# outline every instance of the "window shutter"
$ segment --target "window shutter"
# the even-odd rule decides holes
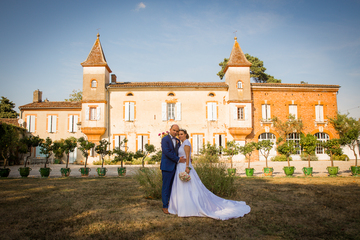
[[[267,120],[270,120],[271,118],[271,116],[270,105],[266,105],[267,107]]]
[[[181,120],[181,104],[182,103],[178,102],[176,104],[177,115],[176,116],[176,120],[179,121]]]
[[[214,120],[212,118],[213,115],[212,110],[213,112],[212,103],[210,102],[208,103],[207,104],[208,117],[208,121]]]
[[[266,114],[266,106],[264,103],[262,106],[262,119],[266,120],[267,119]]]
[[[77,130],[78,116],[76,115],[74,115],[74,120],[73,125],[74,129],[73,127],[75,133],[76,131],[77,133]]]
[[[29,133],[30,131],[31,133],[31,116],[29,115],[27,116],[27,120],[26,124],[27,126],[26,127]]]
[[[199,152],[203,147],[203,136],[202,135],[198,135],[199,137]]]
[[[138,143],[137,150],[142,150],[142,141],[143,143],[142,135],[138,135]]]
[[[200,153],[198,151],[198,135],[193,135],[193,145],[194,153],[196,154]]]
[[[221,146],[219,145],[220,139],[220,135],[216,134],[215,137],[215,146],[217,147]]]
[[[249,109],[246,105],[244,108],[244,116],[245,120],[248,120],[249,113],[248,110]]]
[[[144,144],[148,144],[148,136],[144,135],[143,138],[143,149],[145,150],[144,146],[146,145]]]
[[[125,121],[130,121],[130,116],[129,112],[130,108],[130,102],[125,102]]]
[[[35,118],[36,118],[33,114],[30,119],[30,124],[31,122],[30,126],[30,130],[31,132],[35,132],[35,123],[36,125]]]
[[[166,121],[167,119],[167,113],[166,115],[167,111],[166,113],[167,103],[162,103],[162,121]]]
[[[115,144],[114,148],[119,148],[120,146],[120,136],[115,136]]]
[[[134,110],[135,110],[134,106],[134,102],[130,102],[129,109],[130,107],[130,121],[134,121]]]
[[[52,118],[52,130],[51,128],[52,132],[54,132],[55,133],[57,129],[56,126],[57,128],[57,116],[53,115]]]
[[[291,114],[295,116],[295,119],[297,119],[297,105],[289,105],[289,114]]]
[[[320,121],[324,121],[323,106],[324,105],[319,105],[319,119]]]
[[[125,138],[125,136],[119,136],[119,146],[120,148],[120,144]],[[123,147],[125,147],[125,143],[122,143]]]
[[[97,107],[97,120],[99,121],[101,118],[101,107]]]
[[[70,115],[69,118],[69,132],[74,132],[74,126],[73,128],[74,122],[74,115]]]
[[[90,109],[89,107],[86,107],[85,112],[85,120],[88,121],[89,121],[89,117]]]
[[[316,121],[320,121],[319,108],[320,106],[319,105],[315,105],[315,111],[316,115],[315,113],[316,117]]]
[[[213,103],[212,105],[213,109],[213,120],[217,120],[217,103]]]
[[[48,132],[51,133],[52,131],[52,126],[51,128],[52,121],[52,117],[50,114],[48,117]]]
[[[225,134],[221,134],[221,145],[224,149],[226,147],[225,138]]]

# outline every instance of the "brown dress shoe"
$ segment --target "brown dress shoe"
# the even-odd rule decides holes
[[[162,208],[162,210],[165,214],[169,214],[169,212],[167,208]]]

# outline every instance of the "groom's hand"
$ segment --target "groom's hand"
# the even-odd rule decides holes
[[[186,158],[182,157],[181,156],[179,162],[182,163],[186,163]]]

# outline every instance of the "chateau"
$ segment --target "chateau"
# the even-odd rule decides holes
[[[290,113],[302,120],[304,127],[304,132],[313,134],[323,141],[337,137],[337,133],[329,123],[328,118],[336,116],[337,108],[337,96],[340,86],[336,85],[269,83],[250,83],[250,68],[251,64],[246,58],[236,38],[225,71],[225,81],[213,82],[118,82],[115,74],[113,74],[106,60],[98,34],[97,38],[86,60],[81,63],[83,70],[83,98],[81,102],[64,102],[42,101],[42,91],[36,90],[33,97],[33,102],[19,107],[20,111],[20,117],[29,132],[42,138],[50,137],[53,141],[72,136],[78,138],[83,135],[90,141],[97,143],[100,139],[105,139],[111,142],[111,149],[119,146],[119,142],[126,137],[128,140],[127,145],[132,152],[143,148],[146,142],[160,148],[160,140],[159,133],[169,130],[171,124],[177,124],[189,132],[194,154],[198,154],[203,145],[208,142],[220,146],[225,146],[227,141],[236,140],[241,146],[247,142],[269,139],[275,142],[279,136],[270,119],[275,116],[285,121]],[[329,159],[322,148],[318,146],[316,153],[320,160]],[[83,157],[76,150],[71,157],[72,161],[80,161]],[[300,137],[297,132],[289,135],[289,140],[298,141]],[[99,159],[97,155],[92,151],[89,162]],[[253,159],[265,160],[255,152]],[[33,152],[33,156],[40,156],[38,150]],[[276,152],[274,147],[270,156],[275,156]],[[293,155],[294,160],[300,159],[299,155]],[[238,155],[235,159],[242,160],[242,156]],[[352,153],[346,152],[351,159]]]

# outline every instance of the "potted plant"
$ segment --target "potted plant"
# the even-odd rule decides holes
[[[329,175],[329,176],[333,177],[337,176],[339,169],[339,167],[335,166],[334,167],[333,159],[334,155],[342,155],[342,151],[340,143],[340,139],[331,139],[325,142],[321,142],[323,143],[321,144],[324,148],[325,149],[325,153],[329,155],[330,157],[331,162],[331,166],[327,167],[327,168]]]
[[[315,136],[309,133],[305,136],[304,134],[301,134],[300,142],[300,146],[301,146],[303,152],[307,154],[308,162],[308,167],[303,167],[303,169],[302,169],[305,176],[312,176],[313,169],[310,164],[311,155],[315,155],[315,152],[317,144],[319,144],[319,142]]]
[[[339,135],[339,140],[341,145],[346,146],[347,146],[352,150],[355,157],[355,166],[351,166],[350,169],[352,172],[352,176],[356,176],[360,174],[360,168],[357,164],[357,156],[356,149],[358,149],[358,142],[360,130],[360,122],[352,117],[348,117],[348,114],[342,114],[338,113],[336,117],[337,118],[330,118],[330,122],[338,133]]]
[[[107,169],[103,167],[104,163],[104,157],[109,154],[111,154],[111,151],[107,149],[110,144],[106,139],[100,140],[100,144],[95,147],[95,152],[99,154],[101,158],[102,164],[101,168],[97,168],[97,170],[98,176],[102,177],[106,175]]]
[[[277,149],[278,153],[285,155],[287,160],[288,166],[284,166],[283,169],[286,176],[292,176],[294,172],[297,169],[293,166],[290,166],[290,161],[289,159],[291,154],[293,154],[297,153],[298,149],[296,146],[295,142],[291,141],[287,141],[282,144],[278,145]]]
[[[44,168],[40,168],[39,172],[40,172],[41,177],[49,177],[51,170],[52,169],[47,167],[47,166],[50,155],[51,156],[53,148],[53,144],[51,139],[48,137],[47,136],[46,140],[40,143],[40,153],[45,155],[46,159],[44,166]]]
[[[23,177],[27,177],[32,169],[29,167],[27,167],[27,163],[30,156],[31,148],[39,146],[39,144],[44,140],[37,136],[28,135],[30,136],[24,136],[20,141],[20,142],[23,147],[20,147],[19,151],[22,153],[29,153],[29,155],[27,155],[24,161],[24,167],[20,167],[18,170],[22,178]]]
[[[250,168],[251,157],[252,153],[256,148],[256,143],[254,142],[249,142],[244,145],[246,146],[240,146],[239,150],[245,157],[245,159],[248,155],[248,168],[245,168],[246,176],[250,177],[253,176],[254,172],[254,168]]]
[[[63,145],[63,149],[66,155],[66,166],[65,168],[61,168],[61,170],[60,170],[63,177],[68,177],[70,174],[71,170],[68,166],[69,162],[69,156],[70,152],[73,152],[77,145],[77,139],[73,137],[68,137],[70,138],[65,139]]]
[[[91,169],[89,168],[87,168],[87,162],[89,154],[89,150],[93,148],[95,145],[94,143],[90,142],[83,137],[81,137],[77,140],[80,145],[79,149],[82,153],[85,158],[85,162],[84,167],[79,169],[80,173],[81,171],[81,176],[88,176]]]
[[[259,141],[256,145],[256,149],[265,157],[266,163],[266,167],[263,168],[264,175],[267,176],[272,176],[273,174],[273,169],[272,167],[268,167],[268,157],[272,148],[273,148],[274,143],[272,141],[268,140],[261,140],[263,141]]]
[[[119,147],[115,148],[113,151],[113,153],[115,156],[112,162],[114,162],[116,163],[120,161],[121,163],[121,167],[118,167],[118,176],[126,176],[126,167],[123,166],[123,162],[126,161],[131,158],[132,161],[133,155],[133,154],[127,150],[126,142],[128,141],[125,137],[124,140],[119,143]],[[121,149],[122,148],[124,149]]]
[[[0,124],[0,153],[2,157],[4,162],[3,164],[3,168],[0,168],[0,177],[8,177],[11,170],[11,169],[6,167],[8,163],[8,161],[14,149],[17,145],[19,137],[19,133],[16,128],[16,127],[5,123],[1,123],[3,124]]]
[[[233,156],[239,154],[239,151],[240,149],[237,143],[233,140],[231,141],[227,141],[226,146],[227,147],[222,150],[226,153],[225,154],[230,156],[230,159],[231,165],[229,169],[227,169],[228,171],[229,176],[235,176],[236,172],[236,168],[233,168]]]

